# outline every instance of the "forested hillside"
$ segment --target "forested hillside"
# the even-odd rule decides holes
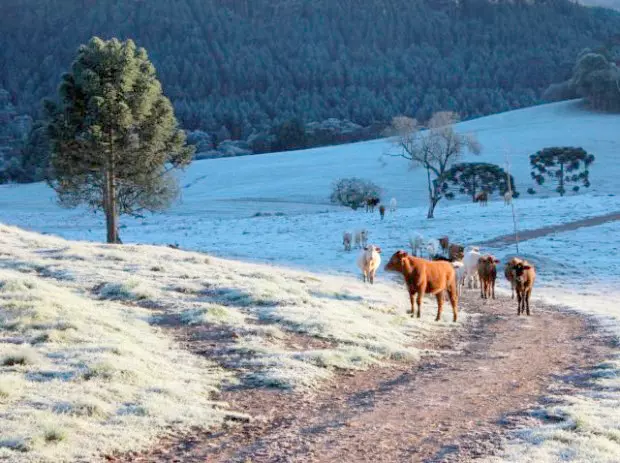
[[[364,126],[402,113],[424,119],[437,109],[454,110],[465,118],[536,104],[547,85],[568,78],[577,53],[585,47],[597,47],[620,28],[620,15],[608,10],[582,7],[563,0],[554,0],[532,4],[517,2],[492,4],[482,0],[464,0],[457,2],[410,0],[62,0],[3,0],[0,4],[0,87],[7,90],[17,111],[35,116],[41,97],[53,95],[62,73],[67,70],[79,46],[92,36],[130,38],[147,49],[184,128],[215,132],[225,126],[233,139],[245,139],[254,131],[263,131],[296,117],[307,123],[331,118],[348,119]]]

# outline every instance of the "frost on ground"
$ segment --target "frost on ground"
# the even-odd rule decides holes
[[[223,257],[260,262],[268,262],[324,273],[356,273],[355,253],[343,252],[342,235],[345,230],[352,231],[365,228],[369,231],[369,242],[379,245],[387,258],[398,249],[409,249],[409,237],[418,232],[430,239],[448,235],[452,242],[467,244],[475,243],[511,233],[513,229],[511,208],[504,206],[503,202],[492,202],[486,207],[471,203],[462,204],[446,201],[437,208],[435,220],[426,220],[426,207],[399,209],[394,213],[387,212],[385,220],[381,221],[378,213],[369,213],[344,209],[339,212],[285,216],[268,216],[232,219],[218,219],[200,215],[165,214],[134,220],[124,218],[121,235],[124,242],[159,244],[177,243],[182,248],[205,252]],[[607,214],[620,210],[620,196],[586,194],[572,197],[539,199],[517,199],[515,203],[520,230],[529,230]],[[56,234],[68,239],[101,241],[105,227],[100,217],[82,212],[56,210],[54,218],[26,208],[20,210],[0,210],[0,220],[37,231]],[[382,278],[383,272],[380,268],[378,275]]]
[[[224,384],[302,389],[314,387],[340,369],[364,369],[373,364],[414,359],[428,351],[414,347],[430,335],[459,325],[447,321],[435,324],[430,306],[421,322],[405,316],[409,301],[402,286],[387,282],[370,288],[355,280],[336,277],[321,277],[264,266],[225,261],[200,254],[147,246],[110,246],[71,242],[0,225],[0,429],[0,458],[21,461],[91,459],[97,454],[144,448],[171,425],[177,430],[192,426],[211,427],[222,423],[231,412],[213,400],[212,393]],[[202,325],[234,334],[230,343],[223,345],[210,362],[182,350],[156,327],[157,322],[172,318],[189,325]],[[299,336],[324,341],[320,347],[296,345]]]
[[[574,394],[558,389],[551,398],[552,405],[533,411],[532,416],[540,419],[540,426],[522,428],[514,434],[515,440],[507,444],[505,452],[501,456],[486,460],[490,462],[549,463],[558,461],[616,463],[620,454],[620,355],[601,364],[591,374],[591,387]],[[523,254],[535,264],[539,270],[538,286],[535,291],[539,298],[556,304],[560,304],[594,317],[603,331],[620,338],[620,266],[618,259],[620,248],[618,221],[607,224],[559,234],[522,243]]]

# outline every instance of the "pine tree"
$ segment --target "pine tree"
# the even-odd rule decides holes
[[[507,179],[508,179],[507,173],[502,168],[497,165],[488,163],[460,163],[453,166],[438,180],[442,192],[446,198],[451,199],[455,198],[455,188],[458,193],[470,196],[474,202],[478,192],[484,192],[491,194],[497,190],[503,195],[508,189]],[[519,195],[515,188],[514,177],[510,175],[511,186],[513,197],[518,197]]]
[[[588,167],[593,163],[595,159],[594,155],[587,153],[582,147],[554,147],[552,148],[546,148],[530,156],[530,163],[532,167],[531,175],[538,185],[543,186],[547,183],[556,184],[555,191],[563,197],[566,192],[566,185],[570,183],[580,183],[587,189],[590,185]],[[572,189],[575,192],[579,192],[580,186],[575,184]],[[527,191],[533,195],[536,191],[531,188]]]
[[[86,45],[81,46],[69,72],[63,76],[59,91],[58,102],[45,101],[45,105],[49,120],[48,128],[52,147],[50,185],[56,190],[61,206],[70,207],[86,204],[96,210],[101,209],[105,212],[108,243],[118,243],[118,219],[121,214],[137,215],[144,211],[159,211],[169,206],[177,194],[176,181],[170,171],[186,166],[191,160],[193,149],[185,145],[185,133],[178,128],[171,104],[163,94],[155,70],[143,48],[137,48],[131,40],[123,42],[116,39],[105,41],[95,37]]]

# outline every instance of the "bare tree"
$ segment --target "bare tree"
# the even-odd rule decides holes
[[[426,127],[419,124],[417,120],[403,116],[395,117],[392,122],[391,129],[396,150],[388,155],[402,157],[410,161],[412,168],[420,167],[426,170],[429,201],[429,207],[427,218],[434,218],[434,209],[443,196],[441,181],[448,169],[459,160],[465,149],[474,154],[479,154],[481,150],[480,144],[473,135],[456,133],[454,125],[458,120],[458,116],[452,112],[443,111],[434,114]]]

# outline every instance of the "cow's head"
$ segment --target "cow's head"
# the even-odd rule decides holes
[[[479,258],[479,262],[489,268],[494,267],[495,265],[500,263],[500,260],[496,259],[495,257],[491,255],[486,255],[488,256],[483,256]]]
[[[381,248],[377,246],[373,245],[368,245],[363,248],[365,252],[366,251],[370,251],[370,252],[374,251],[378,253],[381,253]]]
[[[528,263],[520,262],[519,262],[514,265],[513,266],[513,270],[516,282],[525,282],[526,278],[526,271],[532,268]]]
[[[394,253],[388,262],[385,266],[385,271],[401,272],[402,274],[404,267],[404,262],[408,255],[406,251],[400,250]]]

